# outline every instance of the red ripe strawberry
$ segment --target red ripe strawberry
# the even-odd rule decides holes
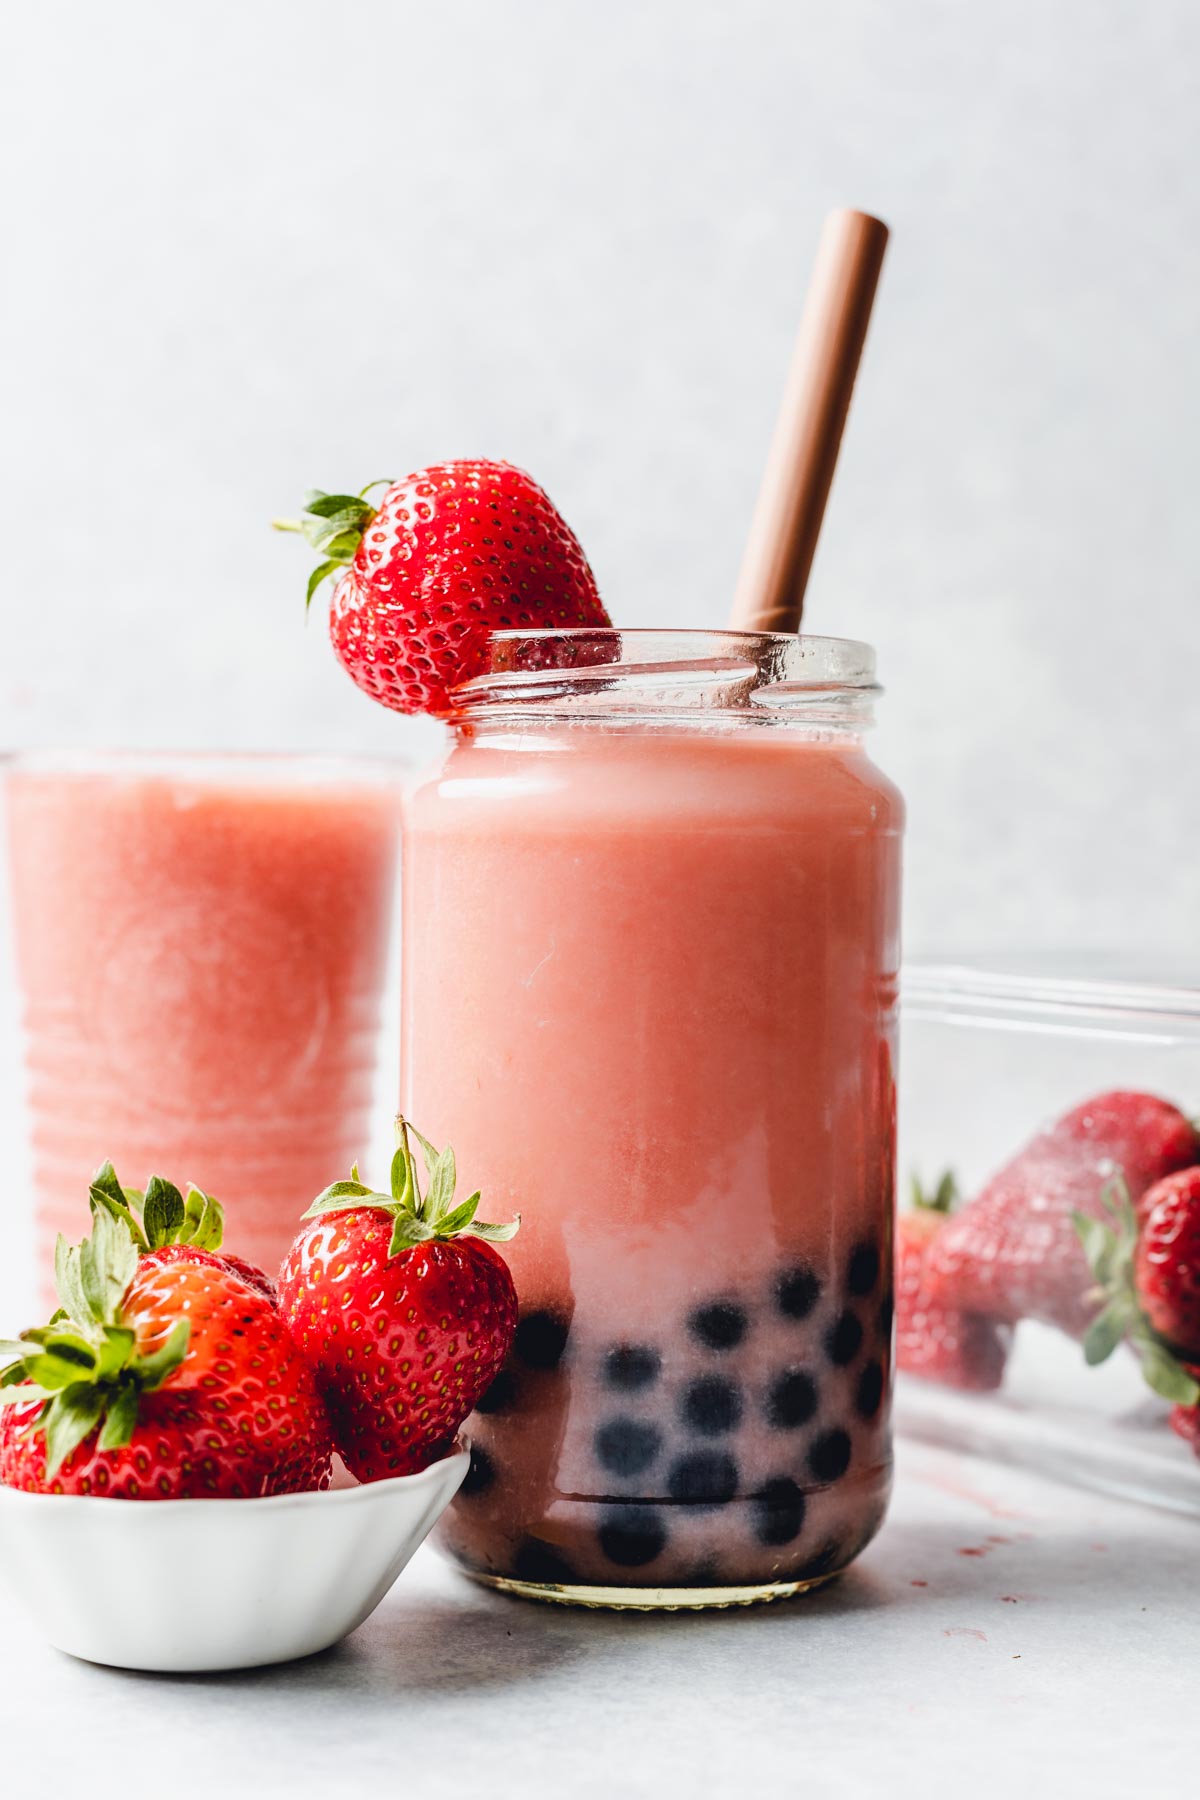
[[[467,460],[435,464],[387,487],[377,509],[361,494],[309,493],[301,521],[274,521],[277,529],[301,532],[324,559],[308,579],[308,602],[322,581],[349,565],[336,584],[328,624],[335,652],[355,683],[386,706],[405,713],[447,711],[451,689],[482,670],[489,633],[502,629],[608,629],[610,623],[582,548],[542,488],[520,469],[503,462]]]
[[[1200,1160],[1200,1145],[1194,1125],[1176,1107],[1151,1095],[1115,1091],[1088,1100],[1036,1135],[938,1235],[930,1251],[928,1272],[940,1302],[1008,1322],[1034,1317],[1081,1337],[1095,1316],[1096,1302],[1074,1220],[1076,1214],[1104,1220],[1104,1195],[1115,1177],[1122,1177],[1134,1201],[1158,1179]]]
[[[429,1176],[429,1192],[423,1200],[403,1120],[388,1194],[376,1193],[359,1181],[356,1167],[349,1181],[336,1183],[315,1200],[279,1274],[280,1307],[326,1398],[338,1448],[352,1473],[364,1482],[418,1470],[444,1453],[458,1428],[502,1367],[515,1335],[518,1301],[507,1265],[487,1240],[506,1240],[517,1228],[477,1222],[478,1193],[454,1207],[455,1165],[451,1148],[438,1153],[418,1134]]]
[[[270,1298],[207,1251],[172,1246],[140,1255],[126,1224],[102,1206],[97,1209],[91,1238],[72,1250],[60,1238],[55,1270],[63,1309],[48,1326],[0,1347],[7,1366],[0,1381],[0,1481],[30,1491],[134,1499],[262,1496],[324,1486],[329,1480],[332,1446],[329,1423],[313,1378]]]
[[[898,1217],[896,1243],[896,1366],[903,1371],[963,1389],[986,1391],[997,1388],[1002,1380],[1012,1335],[1010,1329],[978,1315],[966,1314],[939,1304],[931,1294],[926,1275],[929,1248],[945,1224],[957,1195],[952,1176],[946,1175],[932,1198],[927,1199],[914,1182],[912,1208]]]
[[[1102,1362],[1126,1339],[1140,1359],[1143,1376],[1154,1390],[1180,1408],[1192,1408],[1200,1401],[1200,1383],[1184,1358],[1197,1359],[1200,1324],[1200,1166],[1175,1173],[1154,1184],[1142,1197],[1141,1218],[1121,1178],[1111,1181],[1103,1196],[1104,1217],[1077,1212],[1074,1223],[1094,1282],[1088,1297],[1095,1314],[1082,1341],[1088,1364]]]
[[[1183,1362],[1200,1363],[1200,1167],[1194,1167],[1161,1180],[1144,1193],[1140,1206],[1140,1224],[1133,1268],[1134,1283],[1143,1313],[1151,1328]]]

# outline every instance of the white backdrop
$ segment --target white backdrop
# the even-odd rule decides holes
[[[877,751],[910,797],[909,942],[1192,943],[1200,892],[1198,751],[1200,400],[1200,109],[1194,105],[1200,10],[1186,0],[608,0],[608,4],[252,0],[200,5],[44,3],[4,13],[2,398],[4,547],[0,741],[428,746],[428,731],[377,711],[336,670],[319,627],[302,628],[302,550],[264,527],[310,483],[345,486],[455,453],[510,456],[541,477],[584,539],[618,622],[718,624],[724,618],[819,222],[828,205],[851,202],[885,215],[896,232],[810,598],[810,628],[874,639],[889,692]]]

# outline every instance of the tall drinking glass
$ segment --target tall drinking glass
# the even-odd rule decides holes
[[[879,1527],[889,1490],[895,1025],[902,801],[862,747],[875,693],[873,655],[865,645],[778,635],[632,632],[498,635],[491,670],[462,690],[447,759],[409,794],[405,823],[404,1092],[408,1110],[484,1192],[488,1217],[523,1216],[509,1255],[523,1308],[513,1357],[473,1419],[474,1464],[444,1531],[452,1555],[481,1580],[541,1598],[633,1606],[719,1605],[795,1592],[845,1568]]]
[[[364,761],[299,755],[19,755],[4,764],[12,919],[18,986],[24,1010],[38,1262],[44,1276],[56,1232],[77,1239],[87,1228],[87,1177],[107,1157],[125,1183],[141,1186],[150,1172],[201,1185],[227,1205],[226,1243],[273,1272],[307,1202],[366,1148],[381,999],[389,953],[398,826],[398,772]]]

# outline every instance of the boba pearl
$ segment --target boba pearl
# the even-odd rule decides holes
[[[781,1546],[792,1542],[802,1531],[805,1515],[805,1495],[797,1484],[788,1477],[777,1477],[768,1482],[754,1497],[754,1526],[756,1538],[765,1545]]]
[[[719,1376],[699,1377],[690,1383],[682,1396],[680,1411],[684,1423],[700,1436],[717,1436],[735,1429],[740,1422],[743,1411],[742,1395],[735,1384]]]
[[[880,1258],[878,1250],[874,1244],[863,1243],[856,1246],[852,1252],[848,1270],[848,1285],[850,1293],[861,1298],[868,1295],[876,1285],[880,1269]]]
[[[809,1316],[821,1295],[821,1282],[809,1265],[801,1262],[779,1276],[776,1288],[776,1299],[779,1310],[786,1318],[797,1321],[803,1320]]]
[[[569,1562],[555,1547],[536,1537],[528,1537],[519,1546],[513,1559],[513,1572],[517,1579],[535,1584],[552,1585],[567,1583],[574,1579],[574,1572]]]
[[[787,1430],[795,1429],[807,1423],[816,1413],[819,1397],[817,1385],[811,1374],[802,1369],[790,1369],[782,1372],[773,1379],[768,1395],[766,1412],[769,1424],[776,1429]]]
[[[624,1477],[636,1476],[647,1470],[655,1460],[661,1448],[661,1434],[655,1426],[637,1419],[619,1417],[605,1423],[596,1432],[594,1441],[597,1458],[602,1466],[611,1473]]]
[[[485,1392],[476,1403],[476,1411],[485,1415],[501,1414],[510,1410],[517,1393],[516,1377],[510,1369],[502,1369]]]
[[[748,1328],[748,1316],[743,1306],[729,1299],[720,1299],[706,1304],[694,1310],[689,1317],[688,1324],[692,1335],[706,1348],[716,1351],[728,1351],[742,1342]]]
[[[672,1464],[668,1476],[668,1493],[673,1500],[690,1504],[696,1511],[711,1509],[727,1504],[736,1496],[738,1482],[737,1464],[728,1454],[712,1451],[696,1451],[680,1457]]]
[[[822,1483],[830,1483],[840,1478],[845,1472],[849,1464],[851,1453],[851,1441],[847,1433],[838,1427],[820,1434],[813,1442],[809,1450],[808,1460],[809,1468],[815,1479]]]
[[[615,1345],[607,1354],[604,1361],[604,1377],[608,1385],[621,1391],[630,1392],[638,1391],[650,1385],[657,1379],[661,1369],[661,1355],[653,1346]]]
[[[598,1537],[602,1551],[609,1561],[620,1567],[637,1568],[652,1562],[660,1555],[667,1543],[667,1531],[660,1514],[651,1508],[635,1505],[623,1505],[604,1509],[601,1514]]]
[[[849,1364],[859,1352],[863,1338],[863,1327],[857,1315],[847,1309],[841,1313],[825,1335],[825,1348],[830,1362],[839,1367]]]
[[[859,1416],[865,1420],[873,1418],[878,1411],[882,1401],[884,1380],[882,1367],[878,1361],[872,1361],[865,1366],[860,1374],[856,1390],[855,1405]]]
[[[514,1347],[518,1358],[533,1370],[550,1370],[556,1368],[565,1350],[569,1333],[568,1324],[549,1310],[538,1310],[525,1315],[517,1326]]]

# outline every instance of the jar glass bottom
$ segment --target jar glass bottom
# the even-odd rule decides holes
[[[741,1586],[689,1587],[644,1587],[541,1584],[467,1571],[476,1583],[520,1598],[591,1609],[644,1611],[694,1611],[745,1606],[793,1598],[827,1585],[844,1571],[838,1570],[805,1579]]]

